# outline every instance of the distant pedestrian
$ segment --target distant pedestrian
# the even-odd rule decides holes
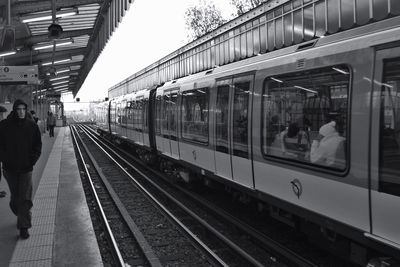
[[[39,118],[36,116],[36,112],[33,110],[30,111],[30,112],[34,121],[36,122],[34,123],[38,123]]]
[[[47,127],[49,131],[49,135],[50,137],[54,137],[54,128],[56,125],[56,119],[52,112],[50,112],[47,119]]]
[[[28,229],[32,227],[31,220],[31,209],[33,205],[32,198],[32,173],[33,167],[41,155],[42,144],[40,131],[36,123],[32,120],[30,115],[27,111],[27,104],[21,100],[16,100],[13,106],[13,110],[7,118],[7,119],[0,122],[0,159],[3,164],[3,168],[4,176],[8,184],[11,193],[10,204],[11,211],[17,216],[17,227],[20,232],[20,237],[24,239],[29,238],[29,233]]]

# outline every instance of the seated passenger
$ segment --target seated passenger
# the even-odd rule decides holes
[[[326,166],[344,168],[345,166],[345,138],[340,136],[336,129],[336,121],[331,121],[321,127],[319,131],[320,137],[312,142],[310,157],[311,162],[317,164]]]
[[[304,159],[308,157],[309,145],[308,137],[306,132],[300,129],[297,122],[290,124],[286,132],[282,137],[282,146],[283,156],[290,157],[298,159]]]

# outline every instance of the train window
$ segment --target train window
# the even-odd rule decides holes
[[[132,129],[133,117],[133,111],[132,107],[133,105],[132,101],[129,101],[127,104],[127,115],[126,113],[127,119],[127,127],[128,129]]]
[[[146,133],[148,133],[148,99],[143,99],[142,102],[143,102],[142,106],[143,118],[143,131]]]
[[[142,131],[143,125],[143,116],[142,103],[142,99],[138,99],[135,103],[134,106],[133,119],[133,123],[134,129],[138,131]]]
[[[178,95],[175,91],[174,93],[171,93],[170,98],[168,104],[169,108],[168,109],[168,113],[169,127],[171,139],[172,139],[176,140],[177,136],[177,118],[176,120],[177,112],[176,106],[177,104]]]
[[[233,155],[248,158],[248,105],[249,99],[250,81],[235,83],[234,85],[235,91],[234,89],[233,126]]]
[[[182,137],[185,139],[199,142],[204,143],[208,143],[209,135],[208,127],[209,99],[209,88],[200,88],[197,89],[186,91],[182,93]]]
[[[384,67],[384,74],[381,93],[380,145],[380,178],[379,187],[380,191],[395,195],[400,196],[400,112],[400,58],[399,58],[385,62]]]
[[[218,86],[217,91],[216,117],[216,150],[224,153],[228,153],[228,119],[229,113],[228,109],[229,101],[229,85],[221,85],[223,86]]]
[[[163,96],[162,105],[162,109],[163,111],[161,115],[162,121],[162,133],[164,137],[168,137],[169,133],[168,128],[168,116],[169,108],[168,104],[169,100],[170,97],[168,93],[165,93]]]
[[[265,80],[263,95],[263,131],[262,146],[264,155],[331,168],[343,171],[346,167],[346,156],[347,146],[348,96],[350,77],[350,71],[347,66],[339,65],[331,67],[305,71],[270,77]]]
[[[162,114],[161,103],[162,103],[161,99],[161,95],[157,95],[156,97],[155,106],[156,115],[155,113],[156,120],[155,127],[155,133],[158,135],[162,134],[161,133],[161,123],[162,119],[161,114]]]

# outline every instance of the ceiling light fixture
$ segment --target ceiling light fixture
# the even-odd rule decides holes
[[[0,57],[4,57],[16,54],[16,51],[3,51],[5,52],[0,52]]]
[[[71,59],[72,58],[68,58],[66,59],[65,59],[54,61],[54,63],[55,64],[66,62],[70,61]],[[43,66],[52,65],[53,63],[53,62],[47,62],[40,64]]]
[[[51,11],[45,11],[47,12],[37,13],[33,13],[25,16],[21,16],[21,18],[20,18],[23,23],[36,22],[36,21],[51,20],[52,18],[52,16]],[[78,9],[74,8],[75,9],[69,9],[60,11],[56,13],[56,18],[61,18],[78,14]]]
[[[68,80],[64,80],[66,81],[61,81],[54,83],[52,83],[52,86],[58,85],[62,84],[67,83],[70,81]]]
[[[67,69],[61,69],[56,71],[56,73],[57,75],[63,73],[69,72],[70,70],[70,68],[65,68]]]
[[[50,81],[54,81],[64,79],[70,78],[69,74],[68,76],[63,76],[54,78],[49,80]]]
[[[52,43],[47,43],[49,44],[45,44],[34,46],[33,49],[36,50],[40,50],[52,48],[54,47],[54,44]],[[67,40],[69,41],[57,42],[55,44],[56,47],[69,45],[73,43],[73,40]]]

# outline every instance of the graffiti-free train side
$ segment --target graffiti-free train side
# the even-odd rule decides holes
[[[145,162],[161,165],[165,170],[188,182],[194,180],[211,181],[223,184],[230,189],[257,200],[269,210],[271,215],[311,235],[317,235],[330,244],[341,246],[342,256],[363,266],[373,258],[386,256],[399,262],[400,246],[400,23],[399,16],[388,19],[312,40],[310,45],[295,45],[221,66],[118,97],[100,105],[97,110],[98,131],[120,143],[132,146]]]

